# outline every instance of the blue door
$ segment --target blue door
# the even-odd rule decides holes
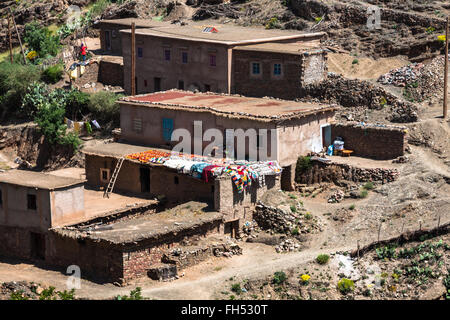
[[[167,118],[163,118],[163,137],[165,141],[170,142],[171,140],[172,135],[173,131],[173,119]]]

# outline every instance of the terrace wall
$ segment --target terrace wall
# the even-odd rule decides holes
[[[395,159],[396,158],[403,155],[407,146],[407,133],[406,128],[392,127],[393,126],[386,127],[364,126],[356,124],[334,124],[332,127],[332,142],[338,136],[343,138],[345,149],[349,149],[354,151],[353,155],[381,160]]]

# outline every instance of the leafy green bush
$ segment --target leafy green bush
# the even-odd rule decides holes
[[[239,293],[240,295],[242,291],[240,283],[236,283],[232,285],[231,290],[232,291],[239,295]]]
[[[272,282],[273,283],[277,285],[279,285],[283,283],[287,280],[287,275],[282,271],[278,271],[276,272],[275,272],[273,277]]]
[[[24,291],[22,290],[18,290],[20,291],[16,291],[10,294],[10,300],[28,300],[28,296],[27,298],[24,294]]]
[[[61,300],[74,300],[75,298],[75,289],[71,289],[70,291],[64,290],[63,292],[59,291],[57,293]]]
[[[326,264],[329,260],[329,255],[325,254],[321,254],[317,256],[316,259],[317,262],[322,265]]]
[[[52,84],[54,84],[61,80],[64,72],[64,68],[62,64],[58,64],[56,65],[50,66],[42,72],[42,80],[47,83]]]
[[[354,281],[346,278],[342,278],[338,283],[338,287],[339,291],[343,294],[346,294],[354,290]]]
[[[360,198],[366,198],[368,195],[368,191],[364,189],[360,191]]]
[[[24,40],[27,44],[29,49],[36,51],[38,53],[39,57],[44,58],[48,56],[56,56],[61,48],[60,39],[59,35],[53,35],[51,31],[48,28],[39,26],[36,22],[25,25]]]
[[[311,158],[312,157],[304,156],[300,156],[297,161],[296,164],[296,172],[295,174],[297,180],[301,175],[312,167]]]
[[[296,211],[297,213],[297,207],[295,205],[291,205],[290,208],[291,212],[295,213]]]
[[[295,228],[291,230],[291,234],[295,236],[295,235],[299,235],[300,233],[300,231],[298,227],[295,227]]]
[[[91,94],[88,105],[89,110],[92,114],[93,118],[103,123],[107,123],[112,122],[116,125],[118,125],[120,120],[120,108],[117,102],[119,97],[113,93],[104,91]]]
[[[355,204],[353,204],[349,206],[349,208],[350,210],[354,210],[356,208]]]
[[[274,18],[271,18],[265,26],[266,29],[271,29],[280,28],[280,25],[278,19],[276,17],[272,17]]]
[[[123,296],[118,295],[118,296],[115,297],[115,300],[143,300],[144,298],[141,293],[142,289],[140,287],[136,287],[135,289],[130,291],[130,296],[125,295]]]
[[[18,63],[2,62],[0,65],[0,118],[3,119],[6,117],[15,116],[22,118],[27,115],[22,113],[20,109],[23,98],[27,92],[29,85],[40,79],[41,71],[36,66],[30,65],[23,65]]]
[[[375,187],[373,183],[374,182],[366,182],[368,183],[364,184],[363,188],[366,190],[373,190]]]
[[[395,258],[397,257],[396,250],[395,246],[391,245],[383,247],[377,248],[376,247],[376,252],[378,259],[382,260],[385,259],[390,259]]]

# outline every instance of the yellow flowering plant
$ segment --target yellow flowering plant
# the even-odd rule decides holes
[[[300,275],[302,276],[300,277],[303,283],[303,284],[307,284],[309,281],[311,277],[309,276],[311,275],[306,274],[302,274],[304,275]]]

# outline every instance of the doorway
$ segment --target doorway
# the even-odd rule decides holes
[[[239,219],[238,219],[236,220],[235,220],[227,222],[224,223],[224,233],[225,235],[229,235],[232,238],[236,238],[239,232]]]
[[[322,135],[322,149],[323,147],[327,148],[332,143],[331,130],[331,125],[328,125],[328,124],[321,127],[322,131],[321,133]]]
[[[105,31],[105,46],[107,51],[111,51],[111,36],[110,31]]]
[[[140,178],[141,188],[141,192],[145,193],[149,193],[150,191],[150,169],[146,167],[142,167],[141,169],[140,167]]]
[[[46,248],[45,243],[45,235],[40,233],[30,232],[30,237],[31,245],[30,243],[31,254],[32,258],[43,260],[45,259],[45,252]]]
[[[154,80],[154,92],[158,92],[161,91],[161,78],[157,77],[155,77]]]

